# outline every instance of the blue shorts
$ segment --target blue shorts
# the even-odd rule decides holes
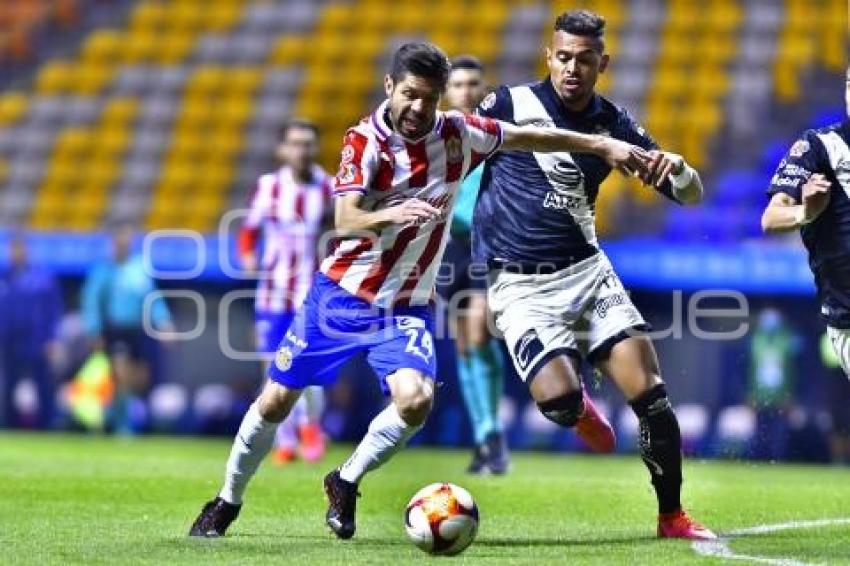
[[[321,273],[317,273],[306,299],[280,343],[274,360],[269,369],[269,378],[285,386],[298,389],[313,385],[328,386],[336,380],[339,368],[354,355],[366,351],[368,362],[378,376],[384,394],[389,394],[386,377],[403,368],[415,369],[435,379],[436,367],[433,333],[433,309],[432,305],[397,307],[393,309],[382,309],[349,293]]]
[[[257,344],[257,350],[259,353],[270,354],[276,352],[277,348],[295,316],[295,311],[277,313],[264,311],[255,311],[255,329]]]

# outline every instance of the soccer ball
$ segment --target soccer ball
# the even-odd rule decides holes
[[[435,483],[422,488],[412,497],[405,510],[405,528],[410,539],[418,547],[431,555],[454,555],[460,553],[470,545],[477,533],[479,517],[477,506],[469,492],[459,486],[449,483]]]

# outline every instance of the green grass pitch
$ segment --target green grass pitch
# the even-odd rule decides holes
[[[466,451],[408,449],[362,483],[358,514],[358,532],[352,541],[337,541],[325,527],[321,477],[346,456],[349,447],[336,447],[322,465],[295,464],[281,469],[265,464],[251,485],[241,516],[223,540],[190,540],[184,535],[203,503],[217,492],[229,446],[228,441],[166,438],[121,439],[0,434],[0,545],[4,564],[254,564],[405,564],[428,557],[407,541],[402,524],[402,511],[409,497],[422,485],[436,481],[451,481],[469,489],[480,505],[481,522],[477,541],[460,557],[431,559],[458,563],[541,564],[721,564],[724,560],[699,556],[688,542],[654,539],[655,504],[645,469],[636,457],[595,457],[568,455],[515,454],[513,471],[508,477],[468,477],[462,471],[468,460]],[[850,518],[850,470],[837,468],[690,461],[686,467],[685,504],[698,519],[720,532],[797,521]],[[850,524],[835,523],[816,528],[797,528],[731,538],[726,551],[796,564],[850,564]]]

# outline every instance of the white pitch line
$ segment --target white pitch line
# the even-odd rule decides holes
[[[840,525],[850,525],[850,518],[838,518],[836,519],[828,519],[804,521],[793,521],[770,525],[762,525],[734,530],[714,541],[694,541],[691,546],[695,552],[702,556],[720,558],[731,560],[747,561],[778,566],[813,566],[813,564],[785,558],[781,559],[740,554],[735,553],[728,544],[732,538],[750,535],[766,534],[788,530]]]

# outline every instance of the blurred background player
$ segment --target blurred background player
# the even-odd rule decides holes
[[[809,256],[809,266],[814,274],[822,316],[827,326],[827,331],[845,372],[850,378],[850,195],[850,120],[846,118],[842,121],[820,129],[807,130],[790,148],[780,163],[767,191],[770,198],[761,220],[764,232],[777,233],[799,230]],[[850,115],[850,66],[845,73],[845,111]]]
[[[565,153],[539,154],[501,152],[487,160],[473,223],[475,261],[490,266],[489,304],[508,345],[517,373],[526,383],[543,416],[560,426],[571,427],[598,453],[615,449],[614,430],[586,395],[579,372],[583,359],[610,377],[627,398],[640,423],[640,453],[650,473],[658,502],[658,536],[709,540],[717,537],[688,516],[681,507],[682,451],[679,426],[661,377],[654,346],[645,332],[648,328],[596,240],[594,207],[600,184],[613,169],[595,156]],[[537,83],[515,87],[501,87],[481,101],[481,115],[517,124],[541,123],[582,132],[600,133],[644,147],[652,158],[647,171],[640,178],[673,201],[690,204],[700,202],[703,190],[699,175],[678,155],[664,152],[624,110],[594,92],[597,79],[610,63],[604,44],[605,18],[584,9],[562,13],[556,20],[550,45],[545,49],[550,75]]]
[[[63,304],[61,290],[56,279],[50,271],[31,263],[28,259],[27,244],[24,235],[17,233],[12,235],[9,246],[9,269],[0,276],[0,353],[3,365],[2,385],[3,393],[2,421],[6,427],[26,425],[47,429],[53,424],[56,385],[53,369],[59,351],[58,334],[63,312]],[[15,406],[14,396],[17,385],[27,377],[32,379],[36,387],[38,412],[36,422],[21,422]]]
[[[236,435],[226,467],[224,483],[217,496],[205,504],[190,529],[189,536],[221,537],[240,512],[247,485],[270,449],[275,428],[286,417],[306,386],[334,384],[340,366],[354,355],[364,352],[390,402],[376,415],[351,457],[323,478],[328,504],[326,523],[339,538],[350,539],[356,531],[355,513],[360,480],[392,458],[424,425],[433,403],[436,362],[433,344],[433,290],[447,237],[446,226],[457,190],[467,171],[500,148],[533,151],[585,151],[600,155],[613,166],[634,171],[643,168],[649,156],[635,146],[600,136],[579,134],[555,128],[519,127],[459,112],[439,113],[438,108],[451,67],[444,53],[431,43],[412,42],[402,45],[393,56],[389,73],[383,79],[387,99],[368,117],[347,132],[334,185],[336,235],[339,241],[316,274],[309,292],[278,349],[264,389],[246,413]]]
[[[102,350],[107,353],[115,386],[115,394],[109,411],[108,426],[118,434],[133,434],[139,432],[145,420],[144,407],[140,400],[150,389],[160,357],[158,341],[146,332],[144,326],[144,304],[148,294],[157,292],[155,282],[146,269],[142,254],[133,251],[134,227],[128,223],[120,223],[112,233],[112,258],[93,267],[87,277],[82,288],[81,305],[84,322],[93,350]],[[160,296],[150,303],[149,321],[158,332],[166,336],[175,329],[169,309],[164,299]]]
[[[261,176],[251,201],[250,211],[239,233],[239,253],[243,268],[251,274],[260,270],[255,303],[255,328],[257,350],[269,358],[263,362],[263,376],[267,372],[269,363],[307,292],[317,265],[317,248],[319,239],[330,219],[330,177],[315,161],[318,148],[318,128],[310,121],[295,119],[287,122],[281,129],[277,155],[282,165],[277,171]],[[274,457],[276,463],[283,464],[295,459],[297,446],[303,459],[317,461],[325,454],[325,439],[320,424],[324,404],[323,391],[320,387],[309,387],[293,408],[292,413],[277,429]],[[257,259],[262,239],[262,261]]]
[[[472,427],[475,446],[468,472],[502,474],[508,471],[509,460],[506,443],[499,418],[499,405],[503,389],[503,371],[501,355],[498,345],[489,334],[486,295],[486,269],[475,271],[471,263],[471,229],[472,217],[484,166],[480,165],[468,173],[462,184],[456,201],[449,240],[443,262],[452,266],[445,283],[440,282],[439,290],[444,299],[449,302],[451,322],[454,331],[457,356],[457,372],[463,399]],[[446,90],[446,99],[449,107],[471,114],[486,94],[483,65],[476,57],[466,55],[451,59],[451,71]]]
[[[801,342],[799,337],[785,320],[781,312],[774,308],[765,308],[758,315],[756,324],[750,335],[750,357],[748,401],[756,415],[756,431],[750,453],[756,458],[767,460],[780,460],[786,458],[788,442],[788,418],[794,402]]]

